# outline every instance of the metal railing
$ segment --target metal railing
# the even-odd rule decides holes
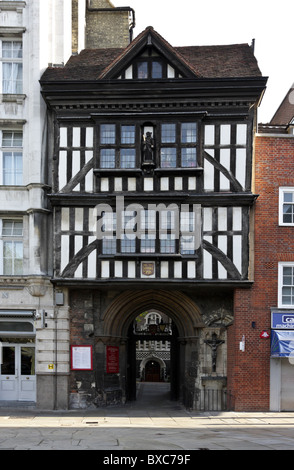
[[[228,411],[233,409],[233,395],[229,391],[221,389],[204,389],[198,390],[194,392],[186,389],[184,395],[184,402],[186,407],[198,411]]]

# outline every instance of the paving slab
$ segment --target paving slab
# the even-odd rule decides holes
[[[196,412],[187,410],[182,406],[153,394],[148,396],[148,385],[142,385],[140,392],[141,400],[119,407],[85,410],[51,411],[22,408],[0,407],[0,450],[14,451],[35,450],[52,451],[56,450],[97,451],[99,455],[118,455],[122,453],[146,451],[163,453],[170,452],[194,453],[201,450],[221,451],[230,450],[294,450],[294,412],[275,413],[271,412]]]

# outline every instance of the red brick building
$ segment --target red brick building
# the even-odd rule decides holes
[[[252,268],[254,283],[250,290],[235,290],[235,321],[230,330],[231,339],[229,343],[232,349],[228,354],[229,374],[230,381],[228,385],[234,397],[235,410],[272,410],[281,411],[294,409],[294,368],[291,362],[294,334],[292,329],[294,314],[294,152],[293,118],[294,109],[291,88],[270,123],[266,125],[260,125],[255,141],[255,178],[253,192],[258,196],[255,207],[254,228],[254,264]],[[244,341],[243,350],[239,350],[242,337]]]

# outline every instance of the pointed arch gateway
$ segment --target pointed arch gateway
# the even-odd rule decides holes
[[[187,379],[185,371],[190,367],[192,356],[198,355],[199,341],[198,329],[205,326],[202,320],[201,313],[195,302],[182,292],[178,291],[146,290],[127,291],[117,296],[105,311],[103,316],[104,326],[104,333],[109,341],[120,339],[124,358],[121,370],[122,376],[125,377],[123,395],[130,401],[136,400],[136,342],[140,336],[133,335],[132,323],[139,314],[145,311],[155,310],[165,314],[173,321],[174,325],[172,337],[166,338],[171,344],[171,365],[170,388],[170,399],[175,400],[182,399],[185,403],[185,391],[190,384],[185,383]]]
[[[171,318],[175,323],[179,333],[179,337],[186,338],[190,338],[195,336],[197,329],[205,326],[202,320],[200,311],[197,305],[185,294],[179,291],[144,290],[142,291],[127,291],[119,295],[115,299],[106,310],[103,317],[104,323],[104,334],[107,336],[115,336],[126,337],[131,321],[135,319],[137,315],[144,311],[153,309],[161,311]]]

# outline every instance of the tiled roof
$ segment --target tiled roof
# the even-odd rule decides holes
[[[72,56],[64,67],[50,67],[44,72],[41,81],[78,80],[97,80],[105,77],[110,70],[135,49],[136,45],[150,32],[163,43],[167,50],[171,53],[195,74],[195,78],[218,78],[257,77],[261,76],[257,61],[250,46],[246,44],[223,45],[213,46],[201,46],[173,47],[151,27],[147,27],[127,48],[103,49],[86,49],[82,51],[78,55]]]
[[[294,83],[287,93],[284,99],[277,110],[270,122],[275,125],[286,125],[292,122],[292,121],[294,117]]]
[[[251,47],[247,44],[236,44],[232,45],[204,46],[175,47],[175,50],[179,52],[193,67],[199,74],[205,78],[246,77],[252,77],[261,76],[257,61],[254,55]]]

